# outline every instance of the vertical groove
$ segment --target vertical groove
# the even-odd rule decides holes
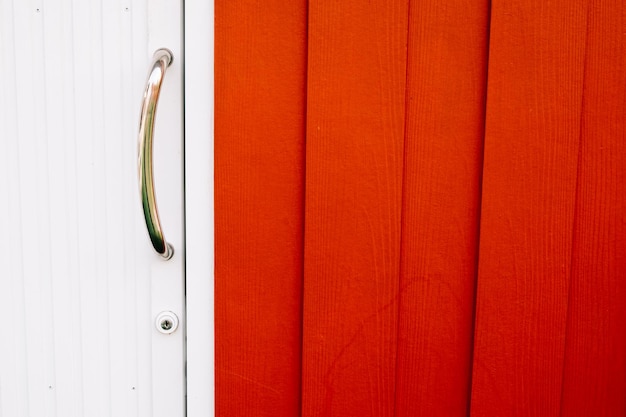
[[[45,190],[38,190],[38,194],[44,199],[45,203],[39,205],[45,212],[46,221],[43,232],[41,226],[37,228],[42,239],[39,240],[39,250],[47,252],[45,256],[38,256],[39,264],[45,262],[45,273],[40,273],[41,280],[45,279],[47,283],[42,285],[42,297],[47,296],[48,302],[42,304],[42,316],[41,321],[44,326],[46,334],[43,339],[44,349],[51,351],[44,359],[50,358],[49,368],[43,374],[50,379],[44,382],[52,387],[49,391],[54,405],[53,416],[58,414],[56,396],[57,389],[56,370],[56,355],[54,343],[55,326],[56,322],[54,308],[53,275],[52,255],[51,250],[54,246],[50,227],[52,223],[50,190],[52,173],[50,167],[51,156],[49,143],[50,137],[48,119],[49,115],[48,106],[47,60],[45,59],[46,51],[46,10],[42,8],[41,17],[41,28],[39,32],[40,38],[36,42],[42,46],[39,55],[40,63],[42,88],[38,91],[41,96],[42,110],[41,121],[43,134],[40,140],[44,143],[41,152],[45,155],[44,162],[38,175],[45,175],[44,181],[45,185]],[[41,245],[44,240],[48,242],[47,246]],[[48,307],[48,312],[44,310],[43,306]],[[43,217],[38,215],[38,222]],[[48,236],[41,236],[44,232]]]
[[[301,162],[302,166],[302,176],[301,181],[302,187],[301,233],[302,239],[300,244],[302,256],[301,259],[301,282],[300,305],[300,344],[299,348],[300,360],[299,366],[300,370],[300,393],[298,403],[298,416],[303,417],[303,400],[304,374],[303,370],[304,334],[304,315],[305,272],[305,264],[306,222],[306,184],[307,170],[306,157],[308,122],[307,112],[308,107],[309,51],[309,14],[310,2],[306,1],[305,28],[305,59],[304,68],[305,72],[304,83],[304,107],[303,105],[304,118],[302,137],[303,141],[302,148]]]
[[[17,191],[18,201],[20,233],[19,234],[19,251],[20,260],[19,275],[22,283],[21,294],[22,317],[24,317],[24,353],[25,396],[26,402],[25,407],[29,415],[31,407],[31,391],[30,386],[31,384],[28,359],[29,347],[27,319],[26,301],[27,287],[25,276],[24,241],[24,223],[23,190],[23,177],[20,168],[24,159],[20,145],[22,135],[19,120],[16,123],[16,139],[17,167],[16,171],[18,179],[18,187]],[[14,36],[13,38],[14,44],[13,48],[14,54],[15,74],[15,85],[18,86],[18,63],[15,45],[18,42],[15,23],[13,25]],[[19,100],[16,93],[16,99],[15,108],[19,110]],[[14,15],[14,21],[20,21],[19,16]],[[15,1],[13,1],[13,10],[15,14]]]
[[[79,231],[79,219],[77,215],[74,219],[75,232],[74,239],[76,243],[75,264],[74,270],[77,274],[73,276],[76,285],[77,303],[77,325],[79,357],[78,361],[79,367],[79,388],[80,392],[78,396],[80,405],[81,415],[85,415],[85,390],[84,354],[85,348],[84,343],[83,326],[84,320],[83,315],[82,302],[84,294],[82,290],[82,286],[79,278],[82,276],[82,271],[80,259],[81,237]],[[76,11],[75,0],[70,0],[70,22],[69,24],[71,32],[71,58],[72,79],[70,95],[71,99],[71,114],[75,116],[73,118],[72,153],[75,159],[71,163],[74,192],[74,199],[73,204],[79,211],[79,199],[78,170],[78,148],[77,144],[78,136],[78,121],[76,116],[76,110],[77,92],[75,79],[76,71],[76,47],[75,42],[76,38],[75,33]]]
[[[483,189],[484,157],[487,120],[488,90],[489,68],[491,30],[491,20],[492,0],[487,0],[487,22],[486,45],[485,52],[486,56],[485,63],[484,97],[483,110],[483,132],[479,179],[476,226],[476,248],[474,272],[474,285],[472,315],[472,328],[470,345],[468,390],[469,392],[467,399],[467,417],[471,416],[472,393],[474,362],[474,352],[476,336],[477,306],[477,300],[479,280],[480,239],[481,233],[482,205]]]
[[[10,168],[7,160],[10,147],[7,142],[11,140],[7,133],[7,125],[5,111],[0,111],[0,131],[4,137],[8,137],[9,139],[0,142],[0,196],[7,194],[9,186],[8,181]],[[10,235],[10,231],[6,223],[10,215],[9,199],[0,199],[0,230],[6,230]],[[0,95],[0,108],[6,107],[5,101],[8,101],[9,94],[4,90],[4,86],[1,82],[9,78],[5,70],[5,59],[0,60],[0,90],[4,93]],[[5,7],[4,3],[0,3],[0,51],[4,51],[7,49],[2,31],[5,25],[2,18],[5,16]],[[0,254],[7,254],[10,248],[6,245],[7,239],[3,239],[0,243]],[[3,415],[4,406],[2,385],[0,385],[0,417]],[[4,357],[5,360],[12,358],[8,355],[2,355],[4,346],[0,344],[0,357]],[[3,299],[0,299],[0,306],[5,304]],[[9,315],[9,319],[14,322],[14,318]],[[13,279],[9,273],[9,279]],[[10,288],[6,293],[10,294]],[[13,310],[12,305],[9,309]]]
[[[113,385],[114,381],[112,372],[111,347],[112,342],[110,328],[110,273],[109,248],[110,236],[108,204],[108,175],[102,175],[100,193],[95,203],[101,206],[103,240],[108,244],[102,245],[101,259],[104,265],[102,311],[103,322],[102,324],[104,336],[106,341],[105,345],[106,349],[105,357],[106,367],[106,374],[108,378],[107,402],[108,415],[112,417],[113,403]],[[108,162],[107,144],[110,131],[107,120],[106,80],[106,74],[110,60],[105,55],[105,9],[104,2],[100,0],[99,5],[99,47],[101,71],[100,86],[100,109],[102,120],[102,136],[99,144],[102,157],[101,173],[107,172]],[[117,60],[111,55],[111,61],[116,62]],[[116,29],[121,30],[116,24]]]
[[[581,193],[580,189],[581,185],[581,175],[583,140],[585,105],[585,98],[584,96],[587,78],[587,60],[589,44],[589,29],[590,3],[594,0],[586,0],[586,21],[585,44],[583,62],[581,95],[580,100],[580,110],[578,144],[577,166],[576,171],[576,184],[574,200],[574,210],[571,229],[572,237],[571,237],[570,260],[568,275],[568,286],[566,308],[565,333],[563,347],[563,361],[561,383],[561,390],[559,410],[559,416],[563,415],[564,384],[566,373],[566,360],[568,337],[571,325],[570,322],[570,304],[572,293],[572,278],[574,266],[574,259],[576,244],[576,234],[579,215],[578,200]]]
[[[23,253],[20,252],[19,271],[16,275],[20,276],[21,286],[21,292],[19,302],[22,308],[21,315],[23,319],[23,326],[21,322],[19,328],[24,329],[23,348],[23,362],[22,366],[24,378],[25,400],[25,414],[30,416],[30,392],[28,388],[30,384],[27,360],[28,342],[26,335],[26,304],[25,300],[26,286],[24,278],[24,260]],[[18,208],[17,213],[18,217],[17,222],[21,231],[23,227],[22,192],[22,178],[19,166],[21,152],[19,148],[20,134],[20,128],[19,123],[15,120],[15,147],[17,163],[16,170],[17,196],[16,201]],[[17,36],[14,22],[18,21],[15,10],[15,0],[11,0],[11,8],[13,19],[12,29],[13,35],[13,42],[12,49],[13,57],[12,61],[14,68],[13,72],[14,76],[13,85],[17,86],[17,57],[15,45]],[[23,247],[23,234],[19,233],[17,237],[16,247],[19,249]],[[19,109],[17,95],[17,93],[15,98],[14,108]]]
[[[2,169],[0,172],[0,195],[8,195],[9,166],[7,160],[7,155],[9,152],[9,146],[5,143],[9,141],[2,141],[0,144],[0,166]],[[6,224],[10,215],[9,199],[0,200],[0,230],[5,230],[10,231]],[[0,2],[0,51],[5,51],[4,38],[2,31],[4,24],[1,18],[5,15],[4,5]],[[4,410],[6,406],[3,398],[6,394],[0,381],[0,417],[4,417]],[[6,121],[5,112],[0,112],[0,126],[3,136],[8,136],[6,133]],[[6,362],[14,357],[10,353],[6,355],[6,347],[0,344],[0,356]],[[0,63],[0,83],[4,80],[9,76],[5,73],[4,66],[4,58]],[[4,254],[8,253],[9,249],[6,245],[6,239],[0,243],[0,254]],[[8,100],[6,92],[0,96],[0,108],[6,106],[3,101]],[[0,297],[4,296],[7,292],[10,298],[12,296],[10,287],[6,293],[0,293]],[[6,299],[0,298],[0,306],[10,304],[4,300]],[[13,316],[6,317],[14,323],[15,320]],[[0,84],[0,89],[4,92],[3,85]],[[9,279],[15,279],[9,275]],[[14,308],[10,306],[10,312]]]
[[[139,362],[137,359],[138,353],[139,339],[137,331],[132,333],[134,338],[132,346],[134,366],[133,378],[131,391],[133,390],[134,409],[136,413],[140,412],[139,402],[137,398],[136,388],[139,381]],[[130,61],[130,84],[133,85],[133,74],[136,74],[134,47],[135,43],[134,32],[134,22],[133,15],[135,12],[134,7],[130,12],[130,21],[129,25],[130,41],[129,55]],[[133,308],[132,313],[132,317],[138,317],[137,310],[137,279],[133,279],[131,288],[132,290],[132,303],[130,303]],[[131,245],[132,251],[128,269],[133,272],[132,277],[137,277],[136,268],[136,261],[137,257],[136,244]],[[136,235],[136,222],[131,222],[131,236],[133,236],[133,242]],[[137,327],[136,319],[133,328]],[[130,195],[132,201],[133,194]]]
[[[397,414],[396,408],[397,404],[397,388],[399,380],[398,375],[399,360],[398,359],[398,350],[400,335],[401,306],[402,304],[401,297],[403,281],[402,278],[402,267],[405,250],[402,237],[405,225],[406,189],[406,180],[407,158],[406,145],[408,132],[408,119],[409,97],[410,93],[408,80],[410,75],[409,58],[410,53],[411,15],[411,0],[407,0],[407,14],[406,39],[405,46],[406,50],[405,57],[405,92],[403,142],[403,154],[401,196],[400,230],[399,237],[400,241],[399,248],[398,275],[397,300],[396,307],[397,311],[396,316],[395,372],[394,377],[394,393],[393,416]]]
[[[94,165],[96,160],[94,138],[98,137],[96,124],[96,102],[95,95],[96,83],[94,69],[95,62],[94,55],[94,51],[95,47],[93,37],[93,25],[95,25],[93,8],[95,7],[95,2],[91,1],[88,7],[88,14],[84,19],[89,22],[91,31],[89,34],[90,42],[89,81],[90,81],[89,109],[91,113],[89,121],[89,139],[85,140],[89,143],[90,160]],[[92,184],[90,196],[91,201],[88,201],[90,216],[89,231],[92,236],[97,236],[97,229],[95,224],[97,221],[97,213],[95,209],[97,203],[95,192],[97,187],[93,164],[89,168],[89,174],[90,184]],[[100,277],[97,251],[99,246],[96,241],[95,248],[90,248],[93,264],[89,265],[90,275],[93,279],[93,284],[98,290]],[[98,321],[99,307],[97,301],[91,298],[93,289],[88,285],[87,299],[92,305],[96,313],[89,314],[89,318],[93,319],[93,323],[86,322],[86,327],[91,329],[86,331],[91,334],[94,328],[98,328],[100,323]],[[102,392],[102,382],[94,385],[91,391]],[[98,373],[100,367],[94,364],[95,372],[100,378]],[[87,376],[93,377],[93,370],[88,369]],[[86,351],[89,356],[93,356],[93,352]],[[94,405],[103,405],[98,402]],[[87,237],[87,242],[91,243]],[[93,345],[89,347],[93,350]]]
[[[187,185],[185,173],[187,172],[185,155],[186,149],[185,145],[186,133],[186,117],[185,119],[186,104],[185,93],[186,89],[185,72],[186,74],[185,61],[186,57],[185,42],[186,31],[185,28],[185,3],[183,0],[180,5],[181,21],[181,37],[180,46],[183,59],[183,63],[181,67],[182,74],[181,81],[181,90],[183,97],[181,101],[181,118],[182,124],[181,128],[182,146],[181,160],[182,170],[182,200],[181,204],[182,218],[182,240],[186,254],[187,240],[187,234],[186,203],[187,205],[186,193]],[[188,377],[187,365],[188,361],[187,354],[187,266],[187,254],[183,260],[183,300],[182,319],[183,325],[181,330],[183,333],[183,372],[185,376],[183,379],[183,394],[187,399],[188,395]],[[184,400],[184,408],[183,415],[187,416],[187,411],[188,403]]]

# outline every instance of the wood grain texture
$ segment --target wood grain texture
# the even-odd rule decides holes
[[[215,164],[216,265],[215,280],[216,384],[216,416],[298,416],[300,412],[301,326],[304,171],[305,98],[306,82],[306,1],[218,1],[216,5],[215,82]]]
[[[587,24],[587,0],[559,0],[550,2],[509,0],[492,3],[482,209],[471,416],[559,416],[560,408],[566,329],[576,193]]]
[[[592,0],[590,4],[581,136],[580,163],[579,167],[569,308],[561,415],[565,417],[602,416],[626,416],[626,183],[626,36],[626,8],[622,0]]]
[[[303,371],[302,416],[380,416],[394,416],[398,279],[399,272],[404,129],[408,0],[339,1],[309,1],[309,39],[306,177]]]
[[[406,129],[401,262],[396,401],[396,417],[443,417],[466,416],[469,402],[475,285],[478,249],[478,229],[483,148],[488,38],[489,5],[487,1],[465,2],[412,1],[410,5],[408,51]]]
[[[216,394],[217,416],[465,416],[469,405],[471,416],[613,416],[626,414],[626,188],[626,100],[626,8],[621,0],[514,0],[474,2],[315,0],[305,3],[218,1],[216,5]],[[473,315],[477,259],[476,319]]]

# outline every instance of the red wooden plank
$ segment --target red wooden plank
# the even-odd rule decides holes
[[[622,0],[592,0],[589,16],[589,30],[586,60],[581,144],[574,240],[562,403],[562,417],[584,416],[626,416],[626,37],[626,6]]]
[[[525,1],[507,0],[492,3],[482,211],[471,416],[559,416],[560,410],[567,314],[578,162],[586,35],[587,0]]]
[[[487,1],[445,1],[411,1],[409,23],[406,130],[402,235],[401,290],[399,316],[396,399],[396,417],[443,417],[466,416],[469,401],[475,284],[477,258],[480,185],[482,166],[487,65],[489,5]]]
[[[216,416],[299,416],[300,404],[302,260],[303,232],[305,99],[306,79],[306,1],[284,1],[217,0],[216,4],[215,81],[215,178],[216,242],[215,300],[216,330]]]
[[[408,0],[372,0],[318,1],[309,2],[309,44],[307,126],[303,373],[302,413],[303,417],[320,416],[394,416],[394,405],[398,281],[400,246],[402,177],[404,132],[407,26]]]

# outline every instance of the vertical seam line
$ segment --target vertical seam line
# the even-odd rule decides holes
[[[407,18],[405,50],[405,79],[404,122],[402,152],[402,176],[401,195],[400,218],[399,248],[398,267],[398,275],[396,320],[396,333],[394,383],[394,391],[393,416],[397,416],[398,378],[398,371],[399,367],[398,352],[400,329],[401,298],[402,288],[402,270],[404,249],[402,244],[403,240],[403,232],[405,220],[405,212],[406,184],[405,180],[406,176],[406,159],[407,155],[406,150],[406,145],[408,133],[408,111],[410,99],[409,80],[410,70],[409,66],[411,23],[411,1],[407,0]]]
[[[574,256],[577,225],[578,211],[578,199],[580,192],[580,174],[582,154],[582,145],[585,103],[584,97],[586,82],[588,49],[590,4],[592,0],[588,0],[585,21],[585,44],[583,60],[583,68],[580,107],[579,128],[577,158],[576,175],[576,182],[574,200],[574,210],[572,224],[570,256],[570,267],[568,273],[566,309],[565,320],[565,329],[563,347],[561,387],[561,391],[559,409],[559,416],[563,415],[564,394],[565,394],[564,386],[566,373],[566,359],[569,331],[570,333],[570,309],[572,290]]]
[[[488,102],[488,87],[490,60],[492,13],[492,2],[487,0],[487,25],[485,57],[484,99],[483,106],[483,115],[482,148],[480,155],[478,186],[476,222],[476,246],[474,272],[473,304],[472,309],[472,326],[469,357],[468,388],[466,415],[471,416],[471,409],[473,389],[473,379],[474,361],[477,321],[477,305],[479,278],[480,240],[482,224],[483,182],[485,174],[484,170],[486,139],[487,114]]]

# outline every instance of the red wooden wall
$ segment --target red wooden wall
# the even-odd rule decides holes
[[[221,416],[403,416],[626,416],[626,5],[620,0],[504,0],[500,1],[318,0],[269,1],[216,0],[215,190],[216,216],[216,412]]]

